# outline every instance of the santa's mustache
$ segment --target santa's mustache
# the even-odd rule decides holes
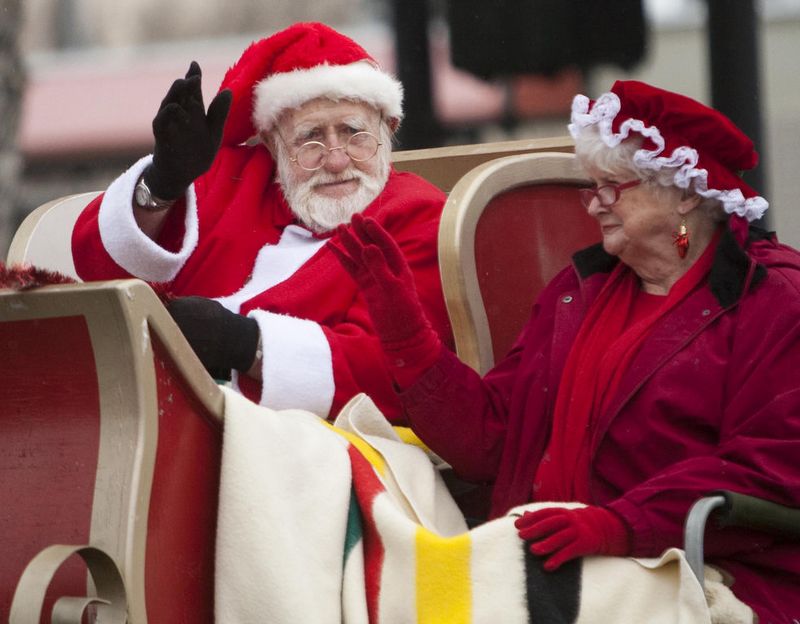
[[[325,184],[330,184],[348,182],[352,180],[363,181],[371,177],[360,170],[355,170],[334,174],[321,170],[317,171],[315,175],[305,182],[302,186],[313,186]]]

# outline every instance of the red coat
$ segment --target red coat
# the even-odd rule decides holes
[[[751,243],[746,254],[727,231],[718,247],[708,283],[685,300],[655,328],[632,363],[607,411],[601,415],[592,442],[591,502],[616,510],[632,528],[634,556],[655,556],[669,546],[682,546],[682,524],[692,502],[712,490],[727,489],[762,496],[784,504],[800,507],[800,254],[767,238]],[[494,482],[492,506],[493,516],[532,499],[533,478],[548,438],[554,401],[567,354],[588,307],[601,288],[616,260],[597,247],[576,254],[573,266],[560,273],[539,296],[527,325],[510,354],[482,379],[448,353],[402,396],[408,419],[419,436],[466,478]],[[733,591],[759,613],[762,623],[800,621],[800,544],[728,528],[707,533],[706,559],[734,575]]]
[[[222,148],[209,172],[197,179],[173,210],[156,244],[137,228],[130,209],[133,186],[151,158],[144,158],[114,182],[104,194],[85,209],[73,231],[73,254],[78,274],[86,281],[136,276],[151,282],[167,282],[174,294],[216,297],[229,309],[253,316],[260,324],[264,349],[263,387],[243,375],[233,379],[247,396],[272,408],[304,408],[332,418],[346,401],[360,391],[368,393],[391,420],[401,413],[368,313],[354,282],[327,247],[329,238],[319,237],[296,224],[277,183],[273,182],[273,161],[263,146]],[[365,209],[395,237],[410,263],[429,319],[448,345],[453,343],[438,272],[437,244],[438,223],[446,195],[416,175],[392,172],[382,193]]]

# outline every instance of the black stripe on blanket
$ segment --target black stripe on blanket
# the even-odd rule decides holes
[[[536,624],[571,624],[575,622],[579,613],[582,559],[575,559],[562,564],[556,571],[550,572],[545,571],[542,566],[545,559],[531,554],[526,543],[524,547],[529,621]]]

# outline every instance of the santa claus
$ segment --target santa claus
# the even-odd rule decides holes
[[[132,277],[166,284],[177,297],[168,308],[207,370],[216,378],[228,379],[249,398],[272,408],[303,408],[329,418],[357,392],[367,392],[391,420],[399,416],[398,404],[370,315],[355,284],[329,250],[339,224],[348,224],[353,214],[362,213],[378,220],[397,242],[410,266],[428,318],[447,345],[452,341],[439,278],[436,244],[444,193],[418,177],[394,171],[390,163],[391,139],[402,117],[402,86],[352,40],[322,24],[303,22],[252,44],[226,75],[207,111],[202,100],[200,67],[193,62],[184,78],[174,81],[153,120],[155,149],[115,180],[104,194],[87,206],[74,228],[72,242],[76,270],[85,281]]]

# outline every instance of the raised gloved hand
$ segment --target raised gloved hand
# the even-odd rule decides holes
[[[206,115],[201,88],[201,71],[199,65],[193,61],[185,77],[174,82],[162,102],[152,124],[155,142],[152,165],[144,172],[144,179],[154,196],[162,199],[171,200],[182,196],[192,181],[209,169],[220,146],[224,125],[232,99],[231,90],[223,90],[213,99]]]
[[[191,296],[176,299],[168,304],[167,309],[206,369],[216,379],[230,379],[232,369],[245,372],[251,368],[255,358],[260,333],[257,320],[229,311],[217,301],[203,297]]]
[[[357,283],[367,303],[371,319],[382,345],[395,380],[401,388],[407,387],[435,362],[441,348],[441,343],[426,316],[415,288],[414,279],[406,260],[394,239],[373,219],[356,213],[352,219],[350,227],[340,226],[337,231],[341,247],[334,241],[330,247],[344,267]]]
[[[613,512],[604,508],[595,506],[589,506],[581,508],[571,509],[554,507],[525,513],[514,522],[520,538],[530,542],[529,549],[532,554],[539,556],[549,556],[543,566],[545,570],[552,571],[569,560],[588,555],[605,555],[620,556],[629,553],[629,530],[623,520]]]

